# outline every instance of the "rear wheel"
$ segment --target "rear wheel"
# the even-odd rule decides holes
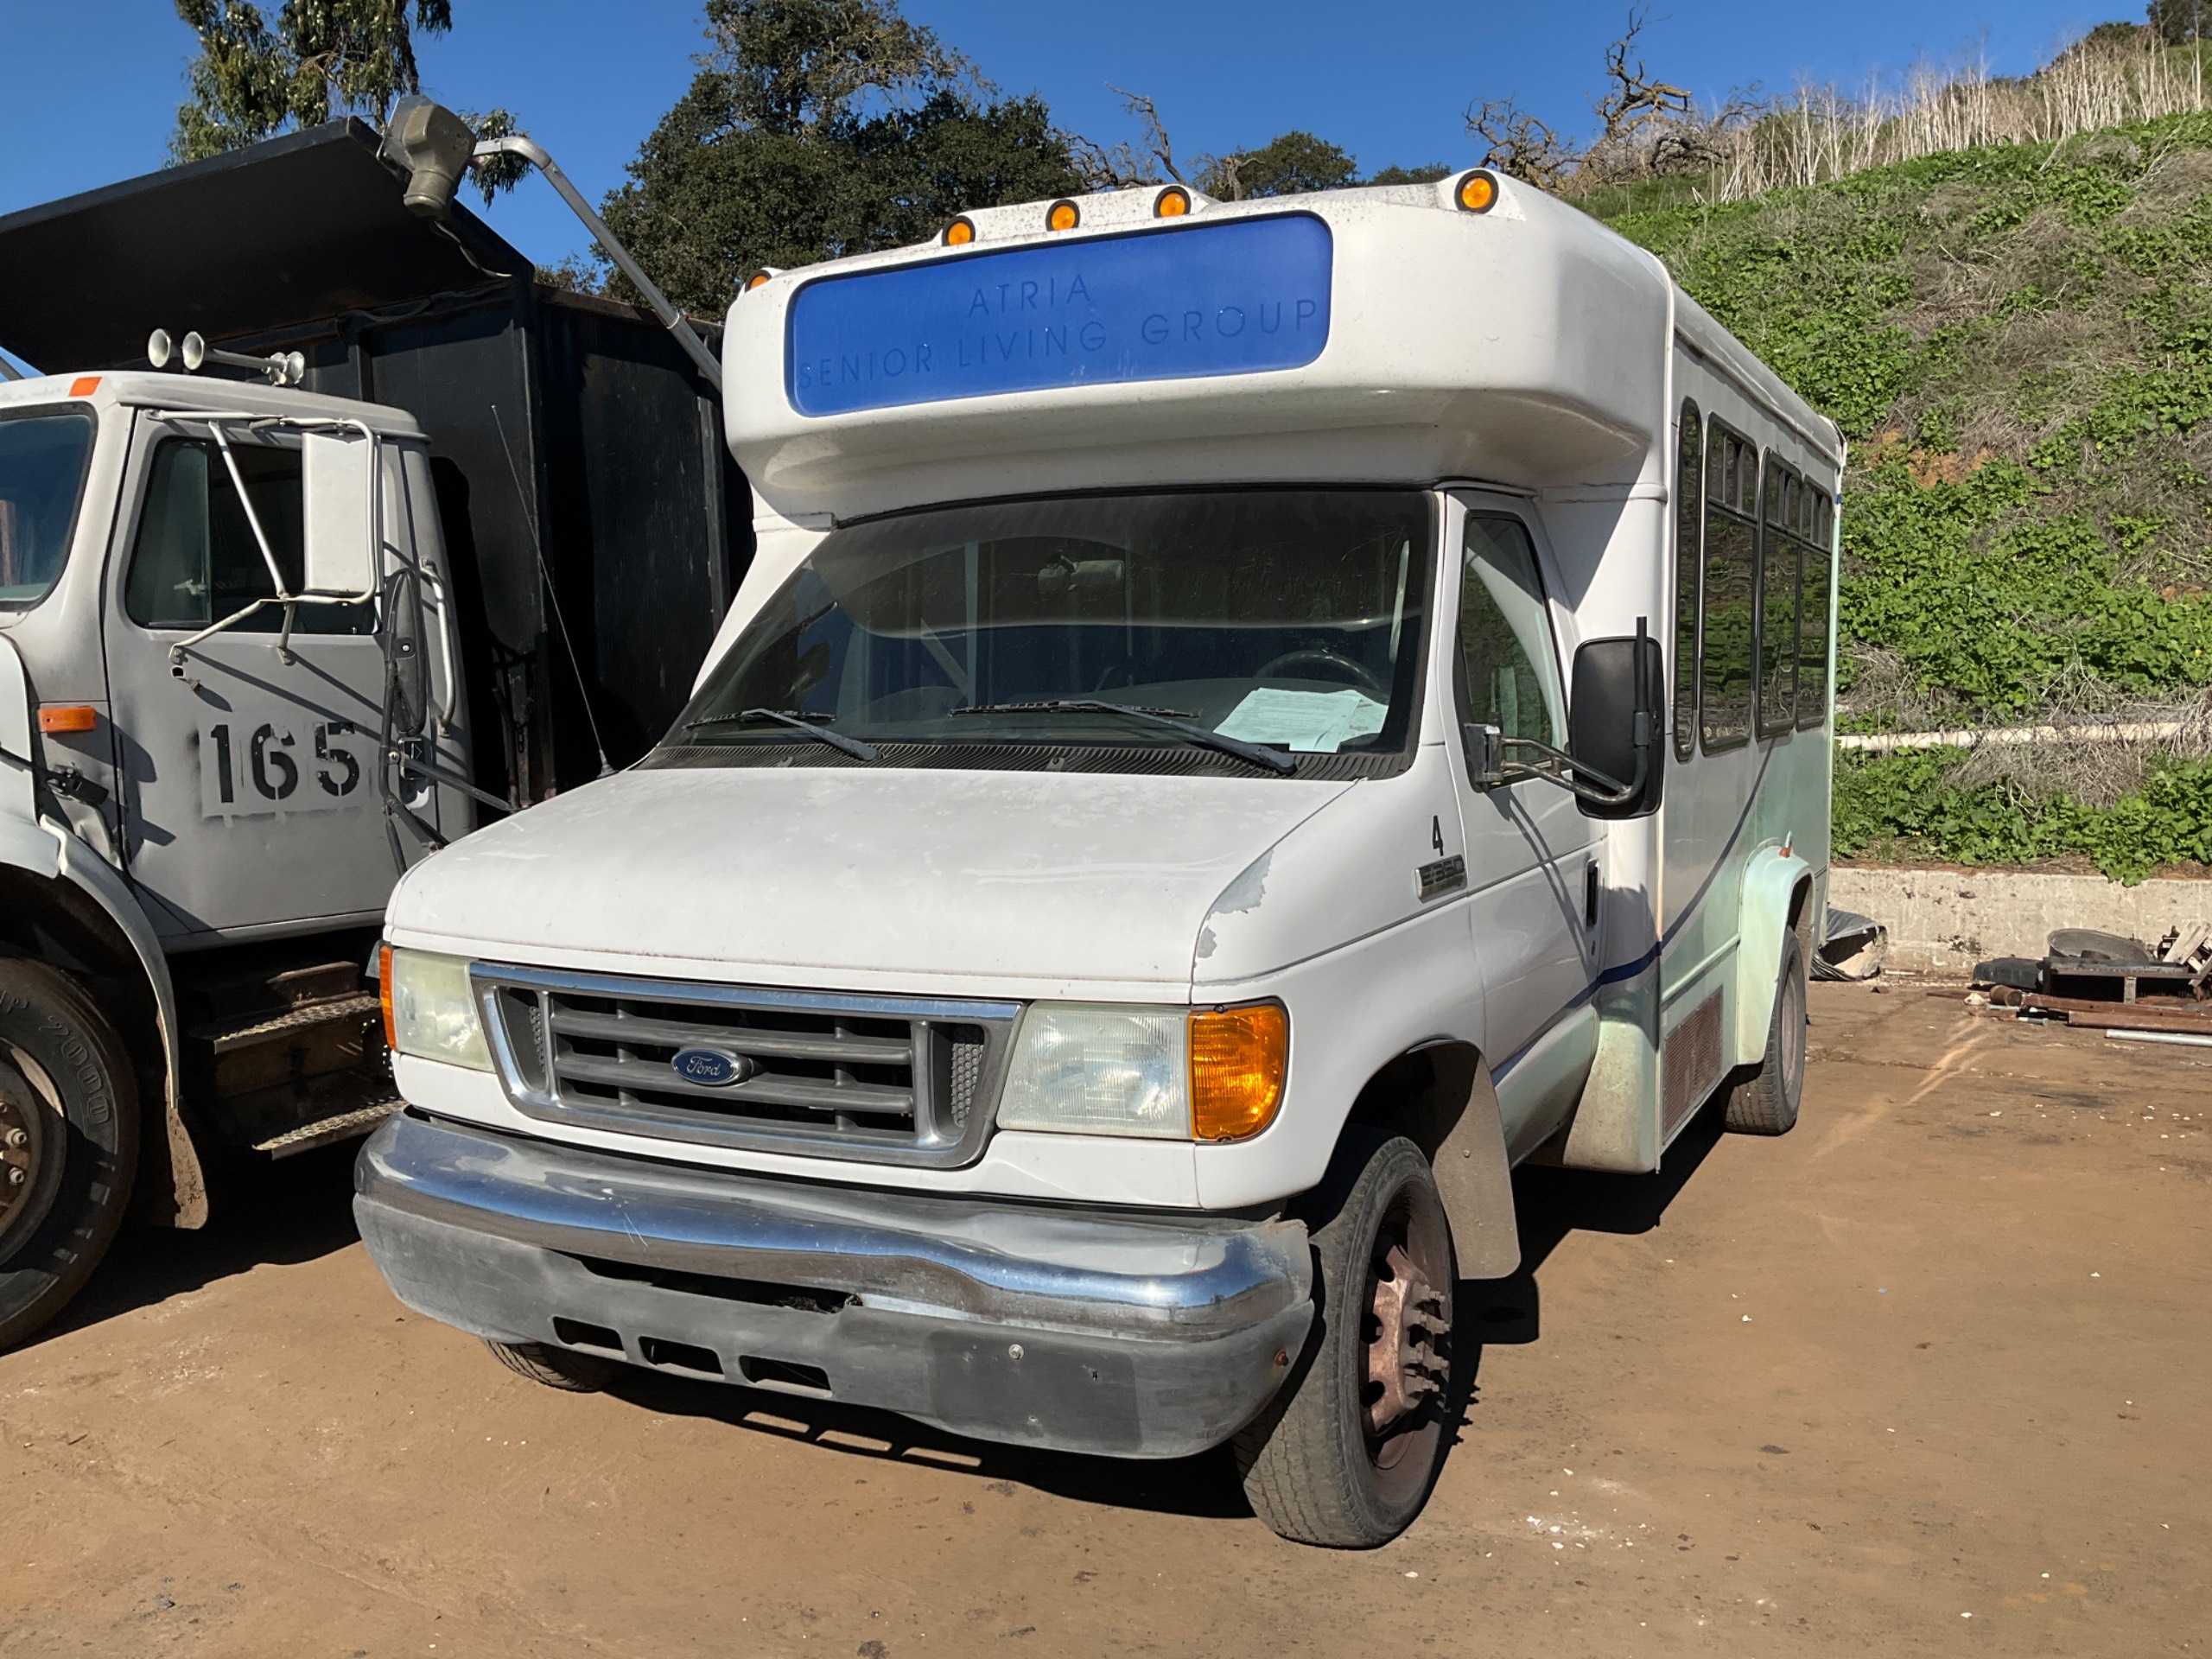
[[[1317,1317],[1299,1375],[1235,1444],[1248,1499],[1259,1516],[1286,1539],[1338,1548],[1372,1548],[1392,1539],[1417,1516],[1436,1477],[1446,1440],[1449,1347],[1456,1266],[1448,1225],[1427,1161],[1410,1141],[1395,1138],[1349,1144],[1340,1154],[1326,1219],[1313,1235],[1320,1279]]]
[[[597,1357],[576,1354],[543,1343],[507,1344],[486,1338],[486,1344],[499,1362],[512,1371],[542,1385],[564,1391],[591,1392],[603,1389],[612,1373],[613,1363]]]
[[[134,1076],[124,1043],[79,983],[41,963],[0,958],[0,1350],[27,1338],[60,1310],[88,1278],[113,1239],[127,1203],[137,1160],[139,1111]]]
[[[1798,1122],[1806,1064],[1808,1028],[1806,968],[1800,941],[1794,931],[1784,935],[1781,971],[1764,1057],[1758,1074],[1732,1084],[1726,1103],[1725,1126],[1731,1132],[1770,1135],[1784,1134]]]

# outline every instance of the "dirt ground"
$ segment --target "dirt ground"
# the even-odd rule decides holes
[[[1529,1271],[1462,1291],[1462,1328],[1484,1333],[1466,1421],[1426,1516],[1394,1547],[1358,1555],[1282,1544],[1245,1511],[1224,1461],[1133,1465],[976,1446],[869,1414],[641,1376],[614,1395],[564,1396],[510,1376],[469,1338],[400,1310],[352,1237],[346,1155],[307,1160],[250,1190],[214,1231],[134,1238],[66,1328],[0,1360],[0,1655],[850,1655],[875,1659],[975,1654],[2065,1655],[2069,1659],[2203,1652],[2212,1639],[2212,1056],[1998,1023],[1904,985],[1814,988],[1814,1057],[1802,1125],[1778,1142],[1693,1133],[1659,1178],[1522,1173],[1519,1186]]]

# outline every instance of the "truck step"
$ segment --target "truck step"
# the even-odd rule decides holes
[[[310,1002],[245,1026],[233,1028],[202,1027],[193,1034],[210,1041],[213,1053],[219,1058],[251,1046],[312,1028],[325,1023],[371,1016],[379,1013],[379,996],[375,991],[367,991]]]
[[[203,1056],[208,1084],[216,1097],[235,1096],[359,1066],[381,1051],[378,995],[355,988],[343,995],[276,1012],[262,1011],[237,1023],[213,1022],[194,1027],[190,1034],[198,1054]]]
[[[388,1116],[404,1107],[404,1101],[395,1093],[388,1099],[376,1102],[305,1123],[254,1144],[253,1149],[276,1158],[282,1158],[338,1141],[366,1135]]]
[[[230,1145],[275,1156],[285,1156],[353,1135],[364,1134],[402,1103],[379,1045],[377,1053],[346,1068],[291,1079],[209,1102],[207,1113]]]

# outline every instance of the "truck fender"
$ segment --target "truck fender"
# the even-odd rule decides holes
[[[1499,1103],[1487,1064],[1473,1045],[1440,1039],[1415,1047],[1383,1068],[1363,1089],[1350,1120],[1408,1137],[1427,1155],[1451,1230],[1461,1278],[1502,1279],[1518,1270],[1521,1253],[1508,1150]]]
[[[1738,944],[1734,963],[1734,1027],[1731,1065],[1740,1066],[1758,1065],[1764,1058],[1781,967],[1783,938],[1795,918],[1801,893],[1810,886],[1811,867],[1783,845],[1758,849],[1747,859],[1742,880],[1738,923]]]
[[[195,1229],[207,1219],[207,1195],[204,1168],[183,1116],[180,1099],[180,1035],[174,985],[157,936],[128,886],[111,865],[70,830],[43,817],[32,823],[12,816],[0,818],[0,865],[73,890],[96,908],[130,950],[155,1010],[162,1066],[164,1134],[145,1139],[140,1186],[144,1215],[157,1224]]]

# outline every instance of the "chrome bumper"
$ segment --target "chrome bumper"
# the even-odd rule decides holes
[[[1299,1222],[1150,1217],[802,1183],[658,1163],[466,1128],[410,1114],[391,1120],[365,1144],[357,1166],[355,1212],[372,1256],[401,1300],[419,1312],[490,1338],[571,1347],[654,1369],[888,1408],[966,1435],[1124,1456],[1181,1456],[1221,1442],[1259,1411],[1287,1376],[1313,1318],[1311,1250]]]

